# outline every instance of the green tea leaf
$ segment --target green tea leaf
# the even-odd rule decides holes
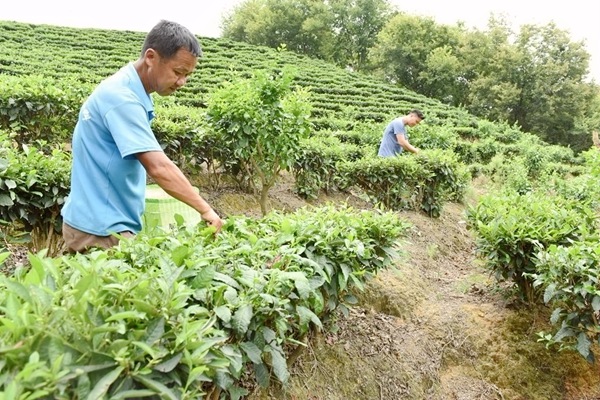
[[[248,395],[250,393],[247,389],[239,387],[234,385],[234,386],[230,387],[228,390],[231,400],[239,400]]]
[[[211,284],[215,276],[216,270],[214,266],[205,266],[207,267],[200,268],[196,276],[193,280],[191,285],[193,289],[197,289],[207,287]]]
[[[255,364],[260,364],[263,362],[262,359],[262,353],[261,351],[254,343],[250,342],[241,342],[240,346],[250,361],[251,361]]]
[[[164,317],[160,317],[153,320],[149,323],[144,340],[147,345],[152,346],[156,343],[163,337],[165,330],[165,321]]]
[[[269,385],[270,379],[270,375],[269,371],[267,367],[264,363],[261,362],[260,364],[255,364],[253,365],[257,382],[263,388],[267,388]]]
[[[309,309],[303,306],[298,306],[297,305],[296,310],[300,318],[300,323],[303,325],[308,325],[309,322],[313,322],[314,324],[320,328],[322,328],[322,324],[319,318]]]
[[[154,369],[155,370],[166,373],[171,372],[178,365],[183,355],[181,352],[174,355],[174,356],[167,360],[155,366]]]
[[[171,400],[178,400],[178,396],[170,389],[162,383],[152,379],[139,375],[133,375],[133,379],[141,383],[148,388],[155,391],[156,394],[160,394],[161,398],[165,398]]]
[[[143,342],[136,341],[132,341],[131,343],[139,348],[149,355],[154,359],[157,357],[157,352],[151,347],[145,343]]]
[[[223,274],[224,273],[215,272],[214,276],[214,280],[216,280],[224,283],[236,289],[242,289],[239,285],[236,280],[227,275]]]
[[[9,252],[2,252],[4,253],[0,253],[0,265],[4,264],[2,263],[12,254]]]
[[[177,213],[176,212],[173,216],[173,217],[175,221],[177,226],[181,226],[185,223],[185,219],[184,218],[181,214]]]
[[[278,379],[285,384],[289,378],[289,374],[286,360],[282,354],[278,349],[271,347],[270,352],[272,357],[272,361],[273,371]]]
[[[590,349],[591,343],[589,339],[585,333],[583,332],[582,332],[578,335],[577,340],[577,349],[580,354],[585,358],[587,359],[589,357],[590,353]]]
[[[180,267],[184,262],[186,258],[189,254],[190,249],[186,246],[180,246],[175,249],[171,251],[171,257],[176,266]]]
[[[245,334],[247,330],[253,316],[253,309],[251,305],[245,305],[236,310],[232,319],[232,326],[235,331],[240,335]]]
[[[216,307],[214,310],[215,314],[224,322],[226,323],[230,322],[232,316],[231,311],[228,307],[223,305],[223,306]]]
[[[146,390],[128,390],[120,392],[110,397],[110,400],[135,399],[147,397],[151,397],[156,395],[156,391]]]
[[[5,179],[4,182],[7,188],[10,189],[14,189],[18,186],[17,185],[15,181],[10,179]]]
[[[130,319],[138,320],[139,319],[144,319],[146,318],[146,314],[142,312],[136,311],[125,311],[113,314],[105,320],[108,322],[114,321],[118,321]]]
[[[6,207],[10,207],[14,205],[14,203],[12,199],[11,199],[9,195],[3,193],[1,194],[0,195],[0,206]]]
[[[20,283],[10,279],[5,279],[4,282],[8,289],[23,300],[29,303],[33,302],[32,301],[30,294],[26,287]]]
[[[544,303],[548,303],[554,296],[556,291],[556,284],[549,284],[544,292],[544,299],[543,297]]]
[[[94,387],[88,396],[86,400],[100,400],[104,398],[108,391],[110,387],[119,377],[121,373],[124,369],[124,367],[119,366],[102,377]]]

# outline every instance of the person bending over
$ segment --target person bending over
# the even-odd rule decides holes
[[[117,233],[125,237],[135,236],[142,228],[142,217],[145,207],[146,179],[148,175],[170,195],[192,207],[200,213],[202,218],[219,231],[224,223],[213,209],[199,194],[182,172],[164,153],[151,128],[154,110],[151,92],[167,97],[183,86],[195,68],[202,51],[197,38],[186,28],[175,22],[162,20],[146,35],[139,58],[100,83],[82,105],[72,139],[71,189],[61,213],[63,220],[63,237],[69,252],[83,252],[92,247],[108,248],[117,244],[119,239],[112,234]]]
[[[409,142],[409,138],[406,127],[413,127],[419,124],[425,118],[423,114],[420,110],[414,109],[407,114],[407,115],[396,118],[390,122],[384,130],[383,135],[379,149],[378,155],[382,157],[389,157],[399,155],[405,150],[414,153],[418,153],[419,149],[413,146]]]

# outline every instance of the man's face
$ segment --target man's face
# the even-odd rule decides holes
[[[413,127],[419,124],[422,120],[419,116],[413,113],[412,112],[409,116],[407,123],[407,124],[409,127]]]
[[[146,53],[146,58],[149,65],[149,78],[150,92],[155,92],[162,96],[166,96],[172,94],[186,83],[189,76],[195,69],[197,62],[197,57],[188,51],[180,48],[177,53],[169,59],[162,58],[156,51],[149,49]]]

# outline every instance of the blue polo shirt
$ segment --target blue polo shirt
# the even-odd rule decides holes
[[[402,117],[398,117],[390,122],[385,129],[383,135],[379,150],[377,155],[384,157],[389,157],[394,156],[403,152],[403,148],[399,144],[396,135],[401,133],[408,141],[408,136],[405,125],[402,120]]]
[[[150,122],[154,115],[152,98],[145,91],[140,78],[132,62],[99,84],[82,106],[72,139],[72,152],[71,191],[61,212],[64,222],[77,229],[94,235],[107,236],[114,232],[131,231],[137,234],[142,228],[142,216],[145,205],[146,171],[135,156],[138,152],[163,151],[151,129]]]

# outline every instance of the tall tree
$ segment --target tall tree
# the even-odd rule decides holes
[[[514,112],[519,102],[521,94],[521,89],[517,82],[522,61],[522,55],[510,41],[515,36],[505,19],[498,19],[492,16],[488,23],[488,31],[473,30],[465,32],[459,51],[464,71],[468,71],[465,78],[468,83],[467,96],[463,103],[469,111],[478,116],[492,120],[514,122]]]
[[[377,34],[393,11],[387,0],[248,0],[239,6],[222,21],[223,37],[255,44],[277,47],[284,43],[288,50],[334,62],[340,66],[360,70],[366,65],[369,49],[375,42]]]
[[[331,18],[328,7],[322,0],[247,0],[234,9],[232,13],[224,18],[222,23],[223,37],[258,45],[263,45],[276,48],[284,44],[288,50],[327,60],[332,60],[333,35],[331,31]]]
[[[439,85],[433,78],[431,74],[421,74],[428,70],[428,59],[434,49],[450,46],[446,50],[439,53],[429,60],[431,67],[439,70],[440,64],[452,65],[454,62],[446,51],[455,47],[457,38],[453,30],[446,26],[436,24],[432,18],[411,16],[404,13],[400,13],[389,19],[378,35],[376,43],[370,53],[372,68],[388,80],[395,82],[420,93],[426,94],[429,89],[429,84]],[[439,88],[431,91],[438,91]]]
[[[419,73],[418,78],[420,85],[423,89],[423,94],[429,97],[437,98],[445,103],[457,106],[461,104],[464,97],[465,86],[467,82],[461,79],[461,72],[463,65],[461,61],[456,55],[454,50],[448,46],[443,46],[434,49],[430,52],[425,61],[424,70]]]
[[[376,42],[377,35],[394,12],[387,0],[329,0],[332,17],[332,27],[336,44],[333,50],[333,58],[338,65],[350,67],[354,70],[363,70],[367,62],[369,50]]]
[[[595,131],[600,133],[600,86],[596,86],[591,89],[594,94],[592,99],[589,104],[587,108],[581,116],[576,122],[576,129],[585,132],[591,132]]]
[[[513,114],[514,120],[526,131],[539,134],[545,139],[554,143],[560,142],[560,136],[556,133],[569,132],[574,128],[576,119],[581,116],[594,95],[591,85],[585,82],[589,64],[589,54],[585,51],[583,42],[571,42],[566,31],[558,29],[553,22],[544,26],[526,25],[522,27],[515,44],[522,57],[517,81],[521,94]]]

